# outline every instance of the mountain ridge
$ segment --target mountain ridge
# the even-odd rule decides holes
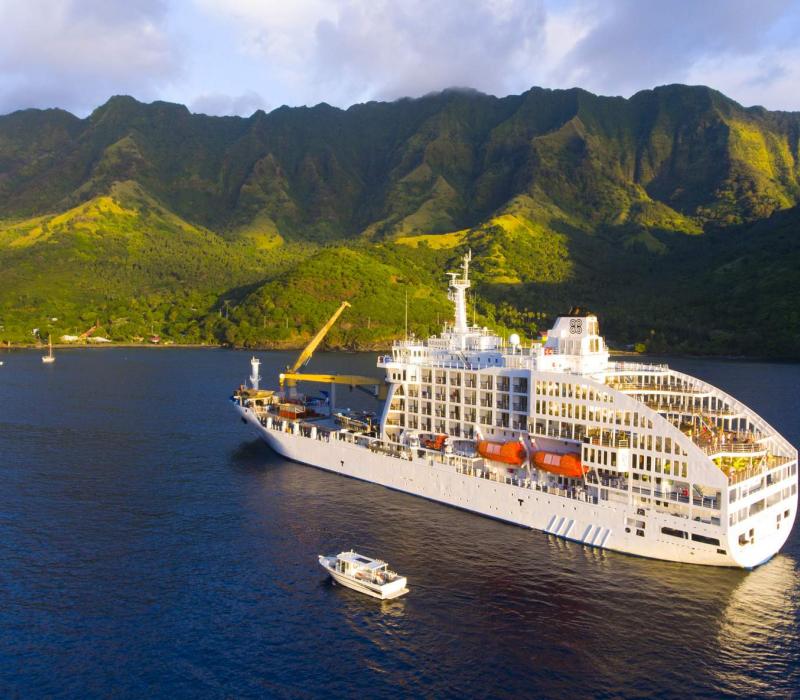
[[[89,256],[94,273],[120,280],[103,251],[111,239],[90,230],[109,231],[141,270],[138,287],[160,297],[173,292],[165,270],[191,270],[168,256],[195,258],[204,275],[182,283],[205,299],[186,323],[206,328],[190,337],[251,344],[300,342],[310,319],[319,315],[312,302],[288,305],[301,310],[294,325],[282,317],[283,334],[272,333],[279,321],[263,313],[254,327],[258,299],[242,291],[288,279],[305,279],[301,265],[332,264],[326,249],[338,250],[370,279],[376,270],[398,270],[434,291],[437,272],[469,245],[486,258],[476,266],[479,307],[487,321],[511,328],[556,313],[557,302],[599,300],[620,342],[659,346],[657,324],[646,317],[657,304],[630,303],[638,317],[632,324],[624,320],[625,294],[686,296],[663,281],[681,274],[679,255],[702,251],[709,268],[727,255],[723,231],[748,231],[767,240],[771,225],[783,231],[800,201],[800,114],[745,107],[709,87],[671,85],[638,92],[629,98],[597,96],[579,88],[555,90],[534,87],[519,95],[497,97],[473,91],[449,90],[419,98],[357,104],[342,110],[324,103],[311,107],[283,107],[245,117],[209,117],[168,102],[141,103],[128,96],[114,96],[82,120],[62,110],[24,110],[0,116],[0,266],[10,269],[16,289],[0,291],[0,333],[19,340],[24,328],[53,315],[19,300],[28,295],[52,305],[37,275],[33,281],[18,273],[37,258],[52,280],[71,278],[58,294],[74,297],[67,308],[127,318],[125,298],[138,290],[132,279],[87,296],[79,275],[61,269]],[[247,333],[231,331],[230,304],[252,312]],[[719,332],[731,338],[731,352],[747,345],[734,332],[735,322],[721,315]],[[721,291],[698,267],[687,286]],[[774,264],[752,245],[744,251],[768,270]],[[720,352],[719,344],[698,339],[690,349]],[[141,333],[145,312],[118,337]],[[356,346],[384,341],[352,333]],[[226,271],[218,257],[230,255],[236,269]],[[625,275],[635,283],[627,291],[614,276]],[[109,203],[126,200],[125,218]],[[53,227],[47,235],[31,233],[40,225]],[[387,340],[397,329],[388,325],[381,331]],[[203,238],[207,252],[189,242]],[[31,245],[18,244],[24,229]],[[660,269],[651,279],[640,271]],[[666,330],[663,343],[676,342]]]

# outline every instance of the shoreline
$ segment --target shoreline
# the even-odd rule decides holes
[[[217,350],[221,349],[252,352],[292,352],[301,351],[306,345],[276,347],[272,346],[255,347],[233,346],[224,344],[194,343],[153,344],[149,343],[114,343],[96,344],[86,343],[64,344],[53,344],[53,350],[86,349],[90,350],[103,349],[202,349]],[[665,352],[657,353],[639,353],[635,351],[609,349],[612,357],[638,358],[666,357],[688,359],[702,359],[750,362],[763,362],[781,364],[799,364],[800,359],[761,357],[757,356],[674,353]],[[366,353],[384,353],[392,351],[390,345],[358,349],[337,347],[328,347],[318,350],[318,352],[337,352],[349,354]],[[4,352],[9,353],[16,351],[47,350],[47,345],[0,345],[0,355]]]

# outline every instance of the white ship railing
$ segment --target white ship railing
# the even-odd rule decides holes
[[[669,370],[669,366],[666,364],[644,363],[621,362],[617,361],[609,363],[609,370],[615,372],[636,372],[640,371],[649,372],[657,372],[661,373]]]
[[[658,384],[650,382],[625,382],[617,381],[613,378],[609,378],[607,384],[609,387],[622,392],[649,393],[654,392],[660,394],[674,395],[675,394],[704,395],[714,393],[711,389],[702,388],[676,384]]]
[[[619,477],[612,478],[599,477],[592,471],[592,478],[585,483],[566,488],[550,482],[543,482],[527,476],[501,474],[487,467],[484,459],[480,457],[470,457],[453,453],[445,453],[420,447],[411,448],[346,430],[326,428],[306,422],[298,422],[272,416],[262,411],[260,421],[264,427],[282,432],[297,434],[324,442],[336,440],[359,446],[376,453],[405,460],[421,457],[431,466],[436,464],[454,467],[457,472],[468,476],[557,496],[594,504],[609,502],[631,505],[630,494],[639,492],[651,495],[650,489],[634,487],[628,490],[629,481]],[[692,500],[695,506],[718,509],[715,499],[701,499],[696,495]],[[687,503],[689,499],[673,494],[659,492],[659,497],[676,502]],[[705,517],[702,522],[719,525],[719,518]],[[668,513],[676,517],[687,518],[686,513]],[[589,492],[590,488],[598,490],[596,494]]]

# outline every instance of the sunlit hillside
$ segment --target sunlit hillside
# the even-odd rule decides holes
[[[800,115],[741,106],[710,88],[673,85],[642,92],[628,99],[600,97],[581,90],[531,90],[521,95],[497,98],[473,92],[447,91],[418,99],[357,105],[343,111],[326,105],[258,112],[249,118],[194,116],[183,106],[115,97],[82,120],[60,110],[28,110],[0,117],[0,340],[31,341],[33,327],[60,335],[100,323],[105,335],[120,342],[156,333],[172,341],[286,346],[300,344],[343,297],[355,305],[329,341],[347,347],[375,347],[404,332],[404,298],[410,296],[410,326],[428,334],[448,312],[444,274],[468,246],[474,252],[476,319],[530,336],[572,303],[593,307],[614,343],[651,349],[798,357],[798,323],[785,323],[798,306],[796,208],[800,199]],[[769,341],[754,342],[752,328],[757,323]]]

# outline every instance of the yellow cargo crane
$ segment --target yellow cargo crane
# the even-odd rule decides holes
[[[347,301],[343,301],[340,306],[316,334],[300,354],[294,364],[287,367],[285,371],[278,376],[281,389],[286,388],[287,395],[293,397],[296,393],[296,386],[298,382],[303,381],[326,383],[331,384],[331,406],[334,402],[334,385],[344,385],[365,390],[368,386],[374,388],[367,392],[380,399],[386,396],[385,385],[380,379],[356,375],[304,374],[299,372],[300,368],[308,364],[314,352],[345,309],[351,306]]]
[[[386,398],[386,385],[379,379],[364,376],[354,375],[314,374],[290,373],[282,373],[278,376],[282,384],[285,382],[287,386],[300,381],[326,383],[333,385],[344,385],[363,390],[378,399],[382,399]]]

